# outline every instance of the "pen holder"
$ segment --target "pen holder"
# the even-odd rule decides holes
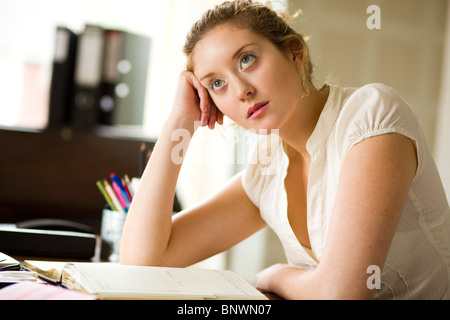
[[[102,214],[101,231],[102,247],[101,254],[102,258],[107,259],[112,262],[118,262],[120,255],[120,248],[123,229],[126,217],[127,215],[117,211],[113,211],[108,209],[104,209]]]

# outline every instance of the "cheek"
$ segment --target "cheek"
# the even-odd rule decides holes
[[[282,93],[285,98],[292,96],[299,96],[301,92],[301,78],[298,71],[293,63],[289,62],[282,58],[272,61],[268,65],[268,67],[264,69],[264,74],[260,75],[259,79],[264,79],[266,87],[271,88],[272,92],[278,92]]]
[[[231,112],[234,108],[233,109],[233,104],[229,96],[229,94],[221,94],[219,95],[215,95],[212,99],[212,100],[216,106],[222,113],[227,114]]]
[[[227,117],[234,122],[239,125],[243,127],[244,127],[244,123],[242,123],[242,116],[243,118],[242,112],[242,110],[240,115],[239,107],[236,103],[235,101],[228,100],[223,98],[219,98],[218,100],[217,98],[213,100],[218,109],[223,113],[223,115]]]
[[[223,97],[219,97],[215,96],[217,97],[211,98],[217,108],[226,116],[230,118],[234,121],[234,116],[233,112],[237,111],[235,107],[232,103],[232,102]]]
[[[275,72],[273,77],[271,77],[271,81],[272,85],[285,94],[298,94],[301,87],[300,77],[296,71],[291,68],[284,71],[279,72]]]
[[[212,97],[210,96],[212,101],[217,108],[225,115],[227,110],[226,105],[223,100],[225,100],[218,97]]]

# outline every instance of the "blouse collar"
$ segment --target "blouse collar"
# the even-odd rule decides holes
[[[329,85],[329,95],[324,107],[319,118],[315,128],[308,141],[306,145],[307,150],[311,156],[316,153],[319,148],[326,140],[331,132],[339,113],[339,109],[341,96],[339,87],[333,85]]]

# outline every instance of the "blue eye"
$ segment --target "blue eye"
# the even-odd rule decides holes
[[[251,54],[246,54],[248,55],[243,56],[240,62],[241,69],[244,70],[250,66],[252,65],[256,58],[255,56]]]
[[[211,91],[215,91],[220,89],[225,85],[225,81],[218,79],[214,79],[211,83],[209,87],[209,88]]]

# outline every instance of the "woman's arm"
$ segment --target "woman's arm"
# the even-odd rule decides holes
[[[212,128],[217,120],[221,124],[221,114],[211,102],[207,93],[192,73],[184,72],[180,77],[177,94],[175,99],[173,111],[166,122],[143,175],[126,220],[122,238],[120,262],[124,264],[149,265],[187,266],[224,250],[261,228],[263,224],[257,209],[247,197],[242,187],[241,181],[238,176],[228,184],[223,191],[196,207],[176,215],[174,220],[172,213],[174,194],[181,166],[179,153],[173,153],[180,141],[172,141],[172,133],[180,136],[179,132],[192,136],[195,130],[195,120]],[[185,151],[190,139],[183,141]]]
[[[371,299],[375,292],[367,287],[368,267],[374,265],[382,270],[413,179],[417,168],[417,161],[415,148],[411,140],[399,134],[387,134],[365,140],[353,147],[345,159],[342,169],[331,222],[323,255],[318,267],[312,270],[304,271],[285,265],[276,265],[261,272],[256,279],[256,283],[261,289],[276,293],[284,298],[299,299]]]

